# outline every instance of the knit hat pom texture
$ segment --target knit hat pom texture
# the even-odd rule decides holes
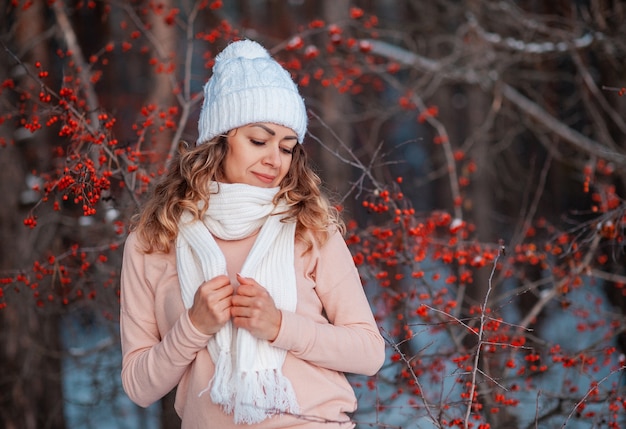
[[[230,44],[216,57],[212,76],[204,87],[204,101],[198,124],[199,136],[196,144],[202,144],[217,136],[239,127],[253,123],[265,122],[274,123],[292,129],[297,135],[299,144],[303,142],[307,126],[306,108],[297,88],[290,75],[281,65],[272,58],[266,49],[254,41],[242,40]]]

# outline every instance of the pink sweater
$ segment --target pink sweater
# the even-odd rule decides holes
[[[303,255],[304,245],[296,242],[295,257],[298,301],[295,313],[282,311],[282,325],[273,345],[288,350],[283,369],[295,389],[301,411],[299,416],[276,416],[254,425],[243,425],[252,428],[354,428],[346,414],[354,411],[357,405],[355,395],[343,372],[374,375],[384,362],[384,342],[377,328],[350,253],[341,235],[335,232],[323,247],[316,246]],[[182,420],[182,429],[209,428],[225,429],[243,426],[234,424],[232,418],[211,402],[209,394],[199,395],[213,377],[214,365],[206,348],[209,337],[199,332],[191,323],[183,304],[177,275],[175,249],[168,253],[143,254],[138,248],[137,235],[131,232],[125,246],[121,280],[121,336],[123,357],[122,380],[125,391],[134,402],[145,407],[158,400],[177,386],[175,408]],[[239,272],[256,236],[252,236],[242,240],[217,242],[225,256],[232,283],[237,285],[234,274]]]

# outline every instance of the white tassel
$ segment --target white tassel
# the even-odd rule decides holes
[[[292,385],[289,379],[283,375],[281,370],[277,368],[274,372],[275,378],[273,382],[273,390],[274,396],[273,401],[277,409],[282,413],[297,414],[300,412],[296,395]]]
[[[234,412],[234,419],[235,423],[253,424],[258,423],[269,417],[279,414],[297,414],[299,410],[296,396],[290,381],[279,370],[270,369],[266,370],[247,372],[240,374],[236,390]]]
[[[245,372],[240,374],[236,391],[234,411],[234,420],[236,424],[252,424],[262,422],[268,415],[265,394],[262,388],[263,384],[259,373],[255,371]]]
[[[231,355],[228,350],[222,349],[215,364],[215,372],[213,378],[209,383],[211,400],[215,403],[221,405],[226,414],[230,414],[233,409],[233,402],[234,392],[232,378],[232,366]]]

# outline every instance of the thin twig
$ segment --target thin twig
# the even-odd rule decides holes
[[[387,338],[385,338],[386,342],[390,345],[399,356],[406,366],[413,380],[420,391],[420,392],[424,392],[417,376],[413,369],[411,362],[395,343],[391,341]],[[431,406],[427,401],[423,393],[420,397],[423,403],[427,413],[433,424],[435,424],[437,427],[441,427],[436,418],[432,413]]]
[[[486,323],[486,312],[491,292],[493,287],[492,283],[497,267],[498,260],[502,254],[503,248],[501,247],[493,262],[492,269],[488,281],[488,289],[485,295],[481,310],[480,322],[478,336],[478,342],[473,367],[469,397],[469,401],[464,422],[464,428],[469,428],[469,422],[471,415],[473,400],[476,387],[476,380],[478,372],[479,361],[481,356],[481,352],[483,341],[484,328]]]
[[[606,381],[613,375],[617,373],[626,369],[626,365],[624,365],[612,371],[604,377],[598,381],[592,384],[593,385],[579,401],[575,405],[561,426],[561,428],[565,428],[567,424],[576,411],[579,406],[586,401],[586,400],[593,392],[597,390],[600,385]]]

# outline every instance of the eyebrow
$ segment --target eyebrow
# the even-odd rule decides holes
[[[261,128],[271,135],[274,136],[276,135],[275,131],[268,127],[262,124],[253,124],[252,126]],[[288,135],[283,138],[283,140],[297,140],[297,136],[293,135]]]

